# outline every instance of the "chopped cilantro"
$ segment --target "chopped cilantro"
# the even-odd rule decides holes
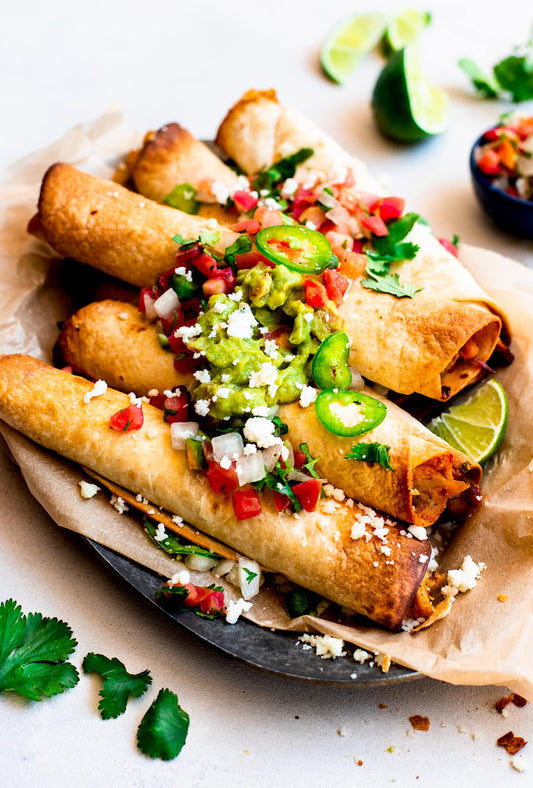
[[[493,76],[485,73],[474,61],[469,58],[462,58],[457,62],[460,67],[470,79],[477,92],[487,98],[496,98],[501,88]]]
[[[288,593],[285,598],[285,608],[288,615],[292,618],[296,618],[303,615],[316,614],[316,608],[320,598],[317,594],[302,588],[298,588]]]
[[[184,544],[177,536],[167,533],[164,539],[159,540],[155,538],[157,533],[157,523],[146,516],[144,519],[144,530],[157,546],[170,555],[194,555],[212,558],[219,560],[220,556],[210,550],[191,544]]]
[[[412,297],[423,288],[416,288],[410,284],[401,284],[397,273],[393,274],[389,273],[377,273],[367,266],[366,272],[370,278],[361,281],[361,285],[366,288],[377,292],[390,294],[399,298],[404,297],[414,298]]]
[[[55,695],[75,686],[79,680],[78,672],[75,667],[65,660],[72,653],[77,643],[68,624],[56,618],[48,618],[39,613],[22,614],[21,607],[11,598],[0,604],[0,691],[12,691],[34,700],[38,700]]]
[[[279,460],[271,473],[267,471],[264,477],[260,481],[253,483],[254,489],[261,490],[265,487],[285,495],[289,498],[294,511],[298,512],[302,509],[301,505],[293,491],[289,482],[286,478],[289,468],[283,469]]]
[[[346,459],[378,464],[390,471],[395,471],[390,464],[390,457],[389,453],[391,447],[377,442],[369,443],[362,442],[353,446],[350,452],[345,455]]]
[[[287,424],[285,424],[277,415],[270,420],[275,424],[275,429],[273,434],[278,437],[287,433],[289,428]]]
[[[257,573],[250,570],[243,566],[243,570],[246,574],[246,581],[249,585],[251,583],[253,579],[257,577]]]
[[[300,444],[300,449],[304,454],[306,458],[306,463],[302,466],[312,477],[316,478],[320,478],[314,467],[314,466],[320,459],[321,457],[313,458],[308,448],[307,443]]]
[[[252,240],[246,233],[238,237],[233,244],[226,248],[224,259],[235,272],[237,271],[235,260],[236,255],[242,254],[248,252],[252,249]]]
[[[366,272],[369,278],[362,280],[361,285],[366,288],[378,292],[390,294],[399,298],[404,297],[411,298],[422,289],[409,284],[401,284],[397,273],[391,274],[389,268],[392,263],[400,262],[414,258],[420,247],[410,242],[402,242],[419,219],[418,214],[408,213],[398,219],[391,221],[388,225],[388,234],[382,237],[372,236],[371,246],[365,245],[364,253],[369,257]]]
[[[185,743],[189,725],[189,716],[179,705],[177,696],[168,689],[162,689],[142,719],[137,732],[137,746],[145,754],[153,758],[159,758],[163,760],[170,760],[179,755]]]
[[[459,65],[471,80],[474,87],[482,96],[489,98],[502,98],[502,94],[509,94],[513,102],[522,102],[533,98],[533,32],[523,48],[516,48],[514,53],[495,64],[492,69],[492,73],[488,75],[473,61],[468,58],[464,58],[459,61]]]
[[[312,156],[314,152],[312,148],[302,148],[293,154],[286,157],[275,163],[271,167],[257,175],[253,180],[252,184],[254,189],[261,191],[266,190],[271,191],[276,185],[285,180],[294,176],[298,165],[302,163]]]
[[[98,706],[102,719],[115,718],[124,713],[129,697],[141,697],[152,682],[148,669],[137,674],[130,674],[120,660],[91,652],[87,654],[83,662],[82,666],[85,673],[98,673],[104,680],[100,693],[100,700]]]

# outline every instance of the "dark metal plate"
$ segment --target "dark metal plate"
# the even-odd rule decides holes
[[[313,650],[303,650],[301,644],[297,642],[297,634],[270,630],[262,628],[242,619],[230,626],[222,619],[209,620],[199,617],[190,612],[172,612],[159,603],[154,594],[161,585],[161,578],[155,573],[133,562],[129,559],[89,539],[84,539],[103,562],[163,613],[185,629],[229,656],[236,658],[253,667],[290,679],[333,686],[357,688],[409,681],[421,677],[421,674],[404,667],[393,664],[386,675],[379,667],[356,663],[351,659],[345,658],[326,660],[317,657]],[[355,672],[356,678],[351,677]]]

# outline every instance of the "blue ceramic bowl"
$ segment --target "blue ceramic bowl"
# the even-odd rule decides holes
[[[485,211],[500,228],[516,236],[533,239],[533,201],[522,199],[508,194],[493,186],[491,182],[478,168],[474,158],[475,150],[481,143],[484,135],[481,135],[475,143],[470,154],[470,169],[474,191],[479,202]]]

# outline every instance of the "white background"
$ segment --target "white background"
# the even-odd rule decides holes
[[[222,656],[174,626],[105,571],[77,538],[56,528],[29,495],[18,472],[1,453],[0,493],[19,512],[14,521],[2,522],[0,557],[0,600],[13,595],[27,612],[35,610],[67,619],[80,643],[73,658],[78,667],[88,650],[119,657],[132,673],[149,667],[155,682],[146,697],[131,702],[124,717],[103,723],[96,712],[98,680],[83,676],[77,689],[39,704],[8,696],[0,696],[0,784],[10,786],[244,786],[385,785],[478,786],[529,782],[532,773],[521,775],[511,769],[508,755],[494,743],[507,730],[533,739],[533,711],[511,707],[508,720],[489,710],[503,689],[454,687],[428,680],[376,690],[312,688],[262,674]],[[212,138],[226,110],[246,89],[276,87],[283,102],[295,105],[368,163],[375,175],[388,174],[393,192],[406,196],[409,208],[424,215],[439,234],[490,247],[533,267],[533,243],[504,235],[489,224],[475,202],[469,181],[468,157],[471,144],[509,105],[474,98],[455,61],[469,55],[487,67],[527,38],[531,21],[525,2],[507,0],[490,11],[487,2],[430,2],[422,8],[433,11],[433,23],[423,42],[424,71],[447,90],[451,100],[450,129],[443,135],[415,147],[398,146],[378,136],[368,103],[381,63],[377,56],[370,57],[343,88],[324,79],[317,65],[318,48],[327,31],[346,15],[375,10],[374,3],[272,0],[268,3],[204,0],[113,3],[96,0],[86,4],[50,0],[4,4],[0,24],[0,166],[60,137],[71,126],[97,117],[112,104],[122,106],[127,123],[143,131],[176,119],[199,137]],[[135,750],[135,730],[147,706],[163,686],[173,689],[191,718],[189,738],[180,758],[168,764],[149,760]],[[408,716],[426,714],[432,722],[429,733],[410,731]],[[405,5],[391,0],[382,9],[397,10]]]

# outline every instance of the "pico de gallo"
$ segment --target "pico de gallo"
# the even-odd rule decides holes
[[[510,116],[504,121],[486,132],[474,152],[474,159],[478,168],[491,182],[496,188],[514,197],[526,200],[533,200],[533,117]]]

